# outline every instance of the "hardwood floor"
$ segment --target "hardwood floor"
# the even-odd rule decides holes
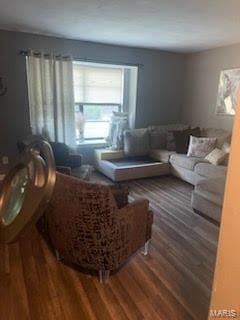
[[[102,320],[117,319],[186,320],[190,319],[201,320],[207,319],[208,308],[215,260],[218,232],[218,227],[203,218],[193,213],[190,207],[191,186],[181,181],[171,177],[162,177],[158,178],[138,180],[128,183],[131,190],[131,200],[144,196],[150,200],[154,216],[153,234],[149,256],[145,257],[138,252],[117,274],[111,276],[107,284],[102,286],[96,277],[92,277],[78,272],[58,261],[49,249],[45,242],[33,227],[18,243],[7,246],[0,246],[0,319],[8,320],[13,319],[19,320],[24,319],[59,319],[74,320],[97,319]]]

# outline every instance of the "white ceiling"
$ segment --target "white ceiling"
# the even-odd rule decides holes
[[[131,46],[162,49],[171,51],[188,52],[197,51],[240,42],[240,0],[234,0],[0,0],[0,29],[14,30],[68,38]]]

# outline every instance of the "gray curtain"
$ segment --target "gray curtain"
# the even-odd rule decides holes
[[[56,58],[53,56],[46,56],[43,54],[37,56],[31,51],[27,57],[27,74],[28,84],[29,106],[32,134],[39,134],[52,141],[64,142],[69,145],[76,145],[75,129],[74,106],[73,77],[73,69],[72,60],[69,58]]]

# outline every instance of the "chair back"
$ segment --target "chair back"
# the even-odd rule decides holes
[[[101,269],[104,264],[105,251],[111,240],[115,234],[116,218],[115,214],[118,209],[112,194],[108,186],[86,182],[76,178],[56,173],[57,177],[54,192],[50,203],[46,212],[46,217],[49,233],[54,246],[64,257],[67,261],[78,264],[87,269]]]

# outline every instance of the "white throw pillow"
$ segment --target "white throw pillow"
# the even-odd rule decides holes
[[[215,148],[216,142],[216,138],[197,137],[191,136],[190,137],[190,141],[187,156],[190,157],[204,158]]]
[[[113,112],[113,116],[111,118],[110,125],[109,134],[106,140],[111,150],[119,150],[123,149],[123,131],[129,128],[128,115],[127,113],[119,112]]]
[[[211,164],[216,165],[220,165],[224,163],[227,157],[227,153],[222,150],[218,148],[216,148],[210,152],[205,158],[205,160],[209,161]]]
[[[230,152],[230,144],[231,143],[225,142],[222,147],[222,151],[224,151],[224,152],[229,154]]]

